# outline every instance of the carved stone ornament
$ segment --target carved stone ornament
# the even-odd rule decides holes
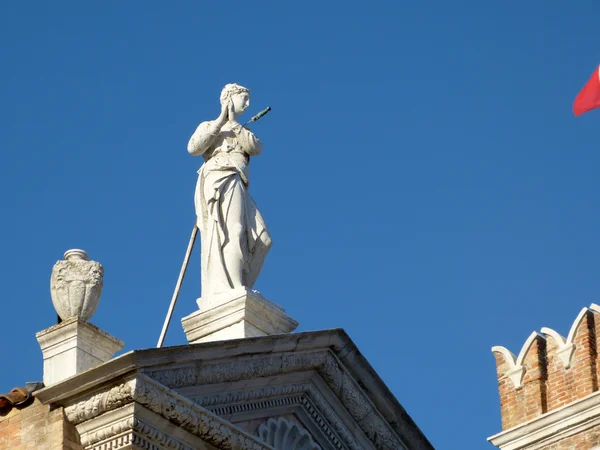
[[[359,444],[351,432],[314,385],[310,382],[296,384],[264,387],[256,389],[246,389],[242,391],[230,392],[226,394],[214,394],[192,399],[197,403],[207,408],[218,416],[230,416],[236,413],[242,403],[245,411],[263,410],[276,407],[282,403],[289,405],[296,404],[300,405],[318,426],[334,448],[341,450],[363,450],[364,447]]]
[[[53,268],[50,282],[52,302],[58,314],[63,321],[76,316],[83,321],[88,321],[95,311],[98,305],[103,284],[103,268],[100,263],[93,261],[88,261],[88,256],[85,251],[77,249],[67,251],[64,255],[65,260],[58,261]]]
[[[81,443],[86,450],[115,450],[127,448],[136,448],[156,450],[168,449],[171,450],[195,450],[195,449],[177,440],[164,431],[160,430],[141,420],[131,416],[121,420],[101,429],[91,433],[83,433]]]
[[[259,426],[258,432],[261,439],[276,450],[321,450],[320,446],[314,442],[311,435],[297,424],[282,417],[276,418],[271,418]]]
[[[407,448],[386,421],[375,411],[375,407],[349,373],[343,369],[339,359],[328,351],[302,352],[283,356],[283,364],[280,356],[273,354],[260,358],[227,361],[217,360],[213,363],[207,362],[199,366],[182,367],[148,371],[147,375],[160,383],[176,389],[186,386],[233,382],[242,379],[249,379],[279,375],[287,373],[311,370],[316,370],[331,390],[336,395],[364,433],[373,443],[376,448],[382,450],[398,450]]]
[[[65,414],[70,423],[77,425],[100,416],[108,411],[112,411],[134,401],[219,449],[230,450],[246,449],[251,450],[273,450],[257,438],[246,433],[232,424],[148,377],[140,374],[135,379],[131,379],[105,392],[96,394],[85,400],[65,408]],[[88,447],[98,441],[115,436],[123,430],[112,427],[108,430],[103,431],[89,438],[84,445]],[[123,429],[133,426],[128,422]]]
[[[232,290],[242,288],[252,289],[256,281],[272,243],[265,221],[249,193],[250,174],[249,169],[250,159],[262,153],[262,143],[249,129],[242,126],[237,120],[250,104],[250,90],[232,82],[224,87],[220,95],[221,111],[217,119],[201,122],[190,139],[187,149],[192,156],[202,156],[204,163],[198,172],[199,176],[194,197],[198,228],[201,238],[202,302],[204,308],[216,302],[215,298]]]

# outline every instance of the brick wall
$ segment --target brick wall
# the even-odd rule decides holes
[[[548,411],[554,410],[590,394],[597,390],[596,343],[596,338],[594,322],[594,314],[590,311],[583,311],[582,317],[578,317],[573,339],[574,349],[570,367],[566,368],[564,363],[559,355],[560,346],[556,339],[551,336],[548,337],[547,355],[548,375],[547,383],[548,387]],[[567,353],[571,349],[566,349]]]
[[[545,340],[535,332],[529,338],[521,354],[522,364],[511,364],[511,358],[499,351],[493,352],[496,358],[500,398],[502,414],[502,429],[508,429],[546,412],[546,397],[545,393],[546,387],[545,382],[546,378],[544,358],[544,352],[546,345]],[[524,368],[519,387],[515,389],[515,381],[509,376],[509,372],[518,371],[520,366]]]
[[[507,430],[525,422],[574,402],[598,391],[598,372],[600,365],[597,351],[600,347],[600,307],[593,305],[589,308],[583,308],[573,323],[566,338],[550,328],[541,328],[541,334],[532,333],[517,357],[504,347],[494,347],[492,350],[496,359],[502,419],[502,429]],[[576,443],[564,448],[561,443],[547,449],[568,449],[591,448],[590,446],[578,447]],[[592,439],[596,444],[597,429],[589,435],[582,433],[582,437],[575,436],[571,439]]]
[[[41,404],[36,398],[32,403],[25,407],[19,408],[14,408],[4,416],[0,416],[0,450],[26,450],[30,449],[43,450],[79,450],[83,448],[79,443],[76,429],[66,421],[62,408],[51,410],[49,406]]]

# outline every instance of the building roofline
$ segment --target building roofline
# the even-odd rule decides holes
[[[330,349],[362,387],[368,386],[365,392],[392,428],[400,435],[410,436],[421,444],[421,448],[433,448],[425,436],[343,329],[330,329],[289,334],[268,336],[158,348],[154,348],[130,351],[103,364],[76,375],[58,383],[35,392],[35,396],[45,403],[62,404],[67,398],[71,399],[84,392],[88,392],[110,380],[121,377],[125,377],[136,371],[147,368],[170,365],[182,365],[193,361],[227,359],[243,356]]]

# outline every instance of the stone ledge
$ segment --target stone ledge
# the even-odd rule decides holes
[[[600,392],[595,392],[587,397],[547,413],[488,438],[489,442],[503,450],[538,449],[600,424]]]

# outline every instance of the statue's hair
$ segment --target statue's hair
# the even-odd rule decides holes
[[[235,83],[231,83],[224,86],[221,93],[220,98],[220,102],[223,106],[231,97],[233,95],[244,92],[251,92],[247,87],[242,86]]]

